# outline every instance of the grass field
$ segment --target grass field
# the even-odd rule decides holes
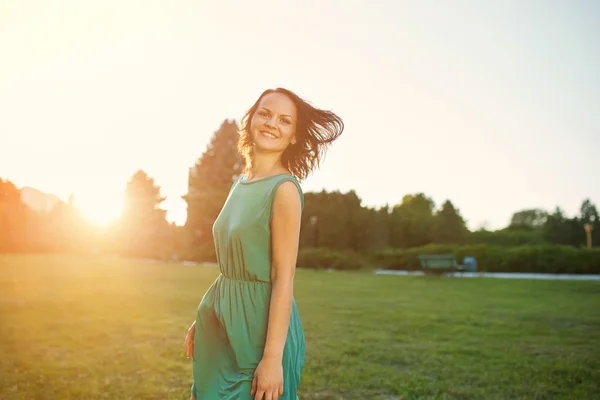
[[[300,399],[569,399],[586,400],[600,398],[600,282],[542,281],[379,276],[364,272],[332,272],[299,270],[297,276],[295,294],[303,321],[307,342],[307,359],[301,385]],[[214,268],[53,255],[27,256],[0,256],[0,399],[188,399],[192,367],[184,355],[183,341],[202,295],[219,272]]]

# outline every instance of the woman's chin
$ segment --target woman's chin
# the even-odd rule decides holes
[[[267,147],[260,146],[256,146],[255,149],[255,153],[263,154],[270,153],[275,153],[280,152],[280,150]]]
[[[261,152],[268,152],[272,153],[275,152],[282,152],[286,149],[279,148],[281,147],[273,143],[266,143],[258,141],[257,141],[255,146],[255,150]]]

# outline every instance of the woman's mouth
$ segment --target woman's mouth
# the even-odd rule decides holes
[[[277,135],[276,137],[274,134],[264,131],[260,131],[260,133],[268,138],[273,139],[277,139]]]

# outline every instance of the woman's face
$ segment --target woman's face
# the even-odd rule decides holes
[[[291,144],[296,142],[297,111],[295,105],[291,99],[285,95],[280,93],[269,93],[261,99],[251,121],[250,126],[251,138],[254,143],[256,148],[260,150],[275,152],[282,152]]]

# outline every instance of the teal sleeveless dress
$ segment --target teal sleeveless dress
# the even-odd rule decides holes
[[[302,208],[304,210],[304,196],[300,185],[294,176],[286,173],[249,181],[243,174],[235,180],[222,209],[213,226],[213,235],[220,274],[205,293],[197,309],[194,349],[192,364],[193,376],[192,392],[198,400],[252,400],[251,389],[254,372],[262,357],[266,338],[271,291],[270,275],[271,263],[271,242],[270,223],[276,191],[282,183],[289,180],[295,183],[300,193]],[[305,357],[305,337],[296,302],[293,297],[288,332],[283,354],[284,394],[278,399],[297,400],[297,392]]]

